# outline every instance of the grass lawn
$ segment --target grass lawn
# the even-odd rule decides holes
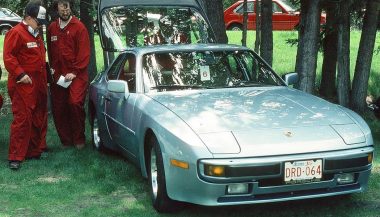
[[[137,168],[126,160],[116,155],[110,154],[102,154],[95,151],[88,145],[84,150],[78,150],[71,148],[65,149],[61,147],[51,118],[49,118],[49,126],[47,138],[47,142],[51,151],[41,160],[32,160],[24,162],[21,169],[16,172],[8,169],[7,160],[9,137],[9,126],[12,119],[9,109],[9,100],[7,97],[6,105],[0,112],[0,217],[17,216],[60,216],[64,217],[79,216],[180,216],[188,217],[201,216],[241,217],[246,216],[314,216],[342,216],[375,217],[380,216],[380,157],[380,128],[380,122],[367,116],[367,120],[370,125],[374,136],[376,149],[374,166],[369,184],[369,188],[366,192],[352,195],[299,201],[252,205],[224,207],[206,207],[194,205],[187,205],[183,211],[173,215],[159,214],[152,208],[148,191],[147,181],[142,178]],[[288,47],[283,40],[290,36],[295,38],[297,33],[291,32],[276,33],[275,55],[274,68],[281,73],[293,71],[296,47]],[[373,74],[380,75],[380,57],[375,55],[372,66]],[[0,93],[6,96],[6,81],[0,81]],[[98,59],[98,67],[102,67],[100,59]],[[376,80],[378,86],[378,81],[371,77],[372,85]],[[89,136],[89,129],[87,125],[87,139]],[[359,46],[357,42],[350,47]],[[231,31],[230,35],[239,34]],[[2,40],[0,40],[0,50],[2,47]],[[253,44],[253,40],[249,40],[249,44]],[[86,144],[90,144],[89,138]]]

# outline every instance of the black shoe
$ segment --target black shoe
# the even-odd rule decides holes
[[[47,147],[43,149],[42,150],[43,153],[50,152],[49,148]]]
[[[27,157],[24,159],[29,160],[40,160],[41,159],[41,155],[37,155],[35,156]]]
[[[18,170],[21,166],[21,161],[13,160],[15,161],[9,161],[9,168],[13,170]]]

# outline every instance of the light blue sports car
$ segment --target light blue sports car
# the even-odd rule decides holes
[[[171,211],[183,202],[212,206],[261,203],[312,198],[360,192],[366,189],[372,166],[374,148],[370,129],[360,116],[348,109],[287,86],[297,80],[297,74],[288,74],[282,79],[259,57],[248,48],[232,45],[208,44],[187,45],[157,45],[131,48],[120,53],[110,66],[90,84],[90,96],[89,105],[94,147],[100,150],[107,148],[119,151],[140,168],[142,176],[148,178],[153,205],[160,212]]]

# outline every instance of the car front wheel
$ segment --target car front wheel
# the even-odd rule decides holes
[[[96,115],[94,115],[92,122],[92,127],[91,131],[92,139],[92,143],[94,148],[99,151],[104,151],[104,149],[103,142],[101,138],[99,129],[98,122]]]
[[[172,212],[177,211],[182,208],[181,203],[173,200],[168,197],[166,187],[166,181],[164,168],[162,154],[160,147],[156,138],[152,136],[150,143],[150,150],[148,166],[148,177],[150,184],[150,190],[153,207],[159,212]]]

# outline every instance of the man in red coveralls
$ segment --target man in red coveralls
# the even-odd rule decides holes
[[[0,110],[2,107],[3,103],[3,99],[1,95],[0,96]]]
[[[90,56],[90,45],[88,32],[84,25],[80,22],[78,18],[74,17],[71,10],[73,3],[69,0],[58,0],[55,2],[59,18],[50,24],[48,28],[47,42],[50,65],[52,70],[54,81],[51,86],[52,106],[53,115],[57,131],[63,146],[74,146],[79,149],[83,148],[85,144],[85,115],[84,104],[88,86],[88,67]],[[67,87],[58,84],[60,78],[67,82],[73,82]]]
[[[5,67],[9,73],[8,80],[8,93],[12,103],[13,121],[11,125],[9,152],[8,156],[10,169],[16,170],[20,168],[22,161],[27,158],[39,158],[42,151],[42,147],[46,142],[47,110],[47,78],[45,64],[45,50],[44,43],[38,31],[39,26],[46,22],[45,17],[46,13],[46,9],[35,3],[28,3],[26,6],[23,20],[6,34],[4,41],[3,56]]]

